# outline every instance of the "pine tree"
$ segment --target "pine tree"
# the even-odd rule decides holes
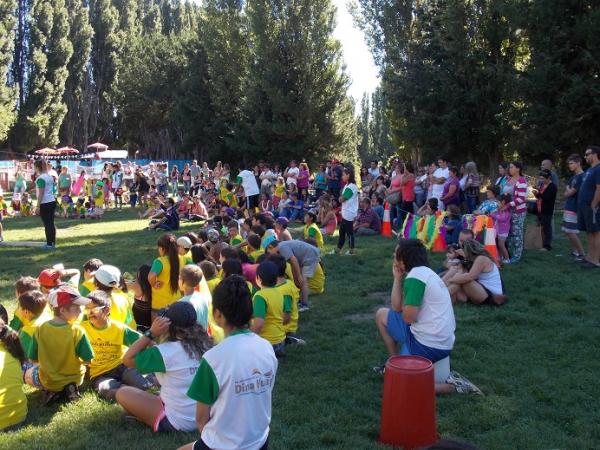
[[[51,146],[59,143],[59,129],[67,111],[67,107],[64,101],[65,84],[68,76],[67,67],[73,51],[72,45],[69,41],[69,26],[68,13],[64,0],[34,0],[32,8],[32,20],[30,48],[29,62],[30,70],[25,101],[19,111],[19,123],[15,130],[15,140],[17,149],[29,150],[34,146],[46,145]]]
[[[61,129],[61,140],[66,144],[73,145],[84,150],[87,143],[89,113],[89,81],[88,65],[91,52],[93,30],[89,21],[89,11],[81,0],[67,0],[67,6],[69,14],[69,39],[73,47],[73,54],[68,65],[68,76],[65,87],[65,93],[64,97],[68,110]]]
[[[7,85],[7,77],[13,56],[13,45],[12,34],[15,23],[14,11],[17,3],[13,0],[0,0],[0,142],[4,141],[10,128],[14,122],[16,117],[15,111],[16,103],[16,89]]]
[[[371,115],[371,105],[369,96],[365,91],[361,99],[361,108],[360,115],[358,119],[358,128],[357,130],[359,138],[358,153],[363,163],[369,161],[373,155],[372,154],[372,144],[370,131]]]

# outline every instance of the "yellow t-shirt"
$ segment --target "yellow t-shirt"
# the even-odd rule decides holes
[[[85,297],[86,296],[91,292],[97,289],[96,288],[93,277],[89,279],[84,281],[83,281],[79,287],[79,291],[81,295]]]
[[[95,206],[99,208],[103,208],[104,207],[105,199],[104,194],[101,188],[99,188],[96,193],[95,196],[94,202]]]
[[[253,295],[253,316],[264,319],[264,324],[260,333],[260,336],[267,340],[272,344],[279,344],[285,340],[286,335],[283,323],[283,316],[284,312],[291,313],[291,298],[284,296],[278,288],[274,287],[267,287],[260,290]]]
[[[8,352],[1,342],[0,345],[0,430],[21,423],[26,417],[28,408],[27,401],[23,388],[23,376],[20,362]]]
[[[131,323],[133,317],[131,309],[130,301],[124,294],[117,292],[113,291],[111,294],[111,305],[110,316],[111,320],[119,322],[127,325]]]
[[[260,249],[249,252],[248,255],[250,262],[255,263],[260,256],[265,253],[264,249]]]
[[[308,279],[308,286],[311,294],[319,294],[324,292],[325,280],[325,274],[322,268],[321,264],[318,264],[315,271],[314,276]]]
[[[19,335],[22,347],[25,353],[31,344],[31,341],[36,330],[39,326],[53,318],[53,315],[46,309],[36,318],[32,321],[28,321],[28,323],[21,328]]]
[[[215,288],[221,281],[221,280],[219,277],[215,276],[215,277],[209,280],[206,280],[210,293],[212,294]]]
[[[286,261],[285,277],[289,279],[290,280],[294,281],[292,268],[290,263]]]
[[[211,302],[208,309],[208,316],[209,334],[213,339],[215,344],[220,343],[224,338],[224,330],[216,324],[213,314],[213,307]]]
[[[154,260],[150,271],[157,274],[157,278],[162,284],[161,288],[157,289],[152,286],[152,309],[155,310],[167,307],[168,306],[178,300],[182,296],[179,290],[171,291],[170,280],[171,267],[170,265],[169,258],[165,256],[162,256]],[[179,255],[179,269],[183,268],[186,264],[183,256]]]
[[[237,246],[243,242],[244,241],[243,237],[239,234],[237,234],[230,239],[230,245],[233,246]]]
[[[285,191],[285,185],[283,184],[278,184],[275,186],[274,195],[280,198],[282,197],[282,195]]]
[[[291,314],[290,312],[291,319],[289,323],[284,325],[285,333],[295,333],[298,329],[298,320],[299,318],[298,303],[300,296],[300,290],[296,286],[292,280],[286,279],[281,283],[275,286],[281,293],[285,298],[289,296],[291,305]]]
[[[86,369],[83,363],[91,361],[94,357],[94,353],[84,330],[81,326],[75,324],[61,323],[56,323],[49,321],[36,328],[31,344],[26,353],[29,358],[34,361],[39,361],[39,371],[40,381],[45,389],[55,392],[60,392],[68,383],[82,384]]]
[[[105,328],[101,329],[94,327],[90,321],[86,320],[81,323],[81,327],[85,330],[91,345],[94,352],[94,358],[90,366],[90,378],[95,378],[119,366],[122,362],[123,355],[126,353],[128,347],[134,343],[141,335],[124,324],[111,320]]]
[[[305,225],[303,229],[303,234],[304,238],[311,238],[315,240],[319,249],[323,249],[324,243],[323,236],[319,228],[315,223],[310,225]]]
[[[26,326],[31,324],[31,321],[24,317],[19,305],[15,310],[13,318],[9,324],[10,328],[17,332],[21,330]],[[52,310],[48,304],[47,304],[43,311],[39,317],[45,317],[45,321],[50,320],[53,316]],[[34,319],[35,322],[38,319]]]

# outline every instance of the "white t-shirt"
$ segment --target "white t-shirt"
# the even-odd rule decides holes
[[[112,186],[113,189],[117,189],[121,187],[122,182],[123,178],[123,172],[120,170],[113,172],[111,187]]]
[[[372,177],[377,178],[380,174],[379,168],[377,167],[375,168],[370,168],[369,167],[368,172]]]
[[[354,221],[358,214],[359,201],[358,190],[357,185],[350,183],[345,186],[341,196],[345,197],[345,195],[349,190],[352,194],[352,196],[342,203],[341,215],[344,220],[350,221]]]
[[[435,272],[426,266],[420,266],[412,269],[407,275],[403,283],[404,305],[419,306],[416,323],[411,324],[410,329],[417,341],[426,346],[443,350],[452,350],[455,339],[454,333],[456,325],[450,294],[445,284]]]
[[[188,389],[198,368],[200,360],[189,357],[180,341],[162,343],[155,347],[160,352],[166,372],[154,372],[161,386],[160,398],[164,404],[166,417],[175,428],[181,431],[195,431],[197,427],[195,419],[196,413],[196,402],[186,395]]]
[[[254,173],[248,170],[242,170],[237,176],[242,179],[241,183],[244,189],[244,192],[247,197],[261,194],[258,186]]]
[[[431,197],[437,198],[439,200],[442,196],[445,182],[441,184],[432,184],[432,192]],[[435,170],[433,174],[434,178],[444,178],[447,180],[449,177],[449,169],[447,168],[444,169],[440,167]]]
[[[286,179],[286,183],[288,186],[292,184],[297,184],[297,176],[299,175],[299,168],[297,167],[292,167],[294,168],[289,168],[287,172],[288,177]],[[296,177],[296,178],[288,176],[290,175],[295,175]]]
[[[201,434],[202,440],[209,448],[223,450],[249,450],[259,449],[268,439],[272,408],[272,394],[278,364],[272,346],[268,341],[249,331],[243,331],[231,335],[204,354],[197,373],[188,392],[191,398],[210,406],[210,417]]]
[[[56,198],[53,192],[54,190],[54,186],[56,182],[54,177],[48,173],[41,173],[36,180],[36,186],[41,189],[43,188],[40,204],[50,203],[56,201]]]

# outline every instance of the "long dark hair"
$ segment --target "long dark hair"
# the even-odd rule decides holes
[[[152,299],[152,288],[148,280],[148,276],[151,270],[151,266],[147,264],[144,264],[139,267],[137,274],[137,281],[145,301],[151,305]]]
[[[195,264],[198,264],[202,262],[207,260],[215,264],[217,263],[214,260],[210,255],[209,251],[204,245],[200,244],[194,244],[191,248],[191,253],[192,259]]]
[[[26,359],[18,334],[9,327],[4,321],[5,320],[0,319],[0,341],[6,349],[14,358],[18,359],[20,363],[23,363]]]
[[[347,167],[342,170],[349,176],[348,181],[348,183],[356,183],[355,174],[354,170],[350,167]]]
[[[190,327],[181,327],[170,324],[168,332],[168,341],[180,341],[184,349],[190,358],[195,359],[200,359],[205,352],[213,346],[213,342],[211,337],[207,333],[201,325],[196,323]]]
[[[178,251],[176,237],[170,233],[162,235],[158,240],[157,245],[163,249],[169,259],[170,267],[169,282],[171,290],[173,293],[178,291],[178,281],[180,268]]]

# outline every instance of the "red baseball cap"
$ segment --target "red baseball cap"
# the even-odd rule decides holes
[[[40,285],[47,288],[51,288],[55,287],[59,284],[60,280],[60,274],[57,270],[53,269],[45,269],[38,275],[38,281]]]
[[[57,307],[67,306],[71,304],[79,305],[84,306],[91,302],[91,300],[87,298],[81,296],[77,290],[68,285],[63,284],[49,292],[48,297],[48,301],[51,306],[56,308]]]

